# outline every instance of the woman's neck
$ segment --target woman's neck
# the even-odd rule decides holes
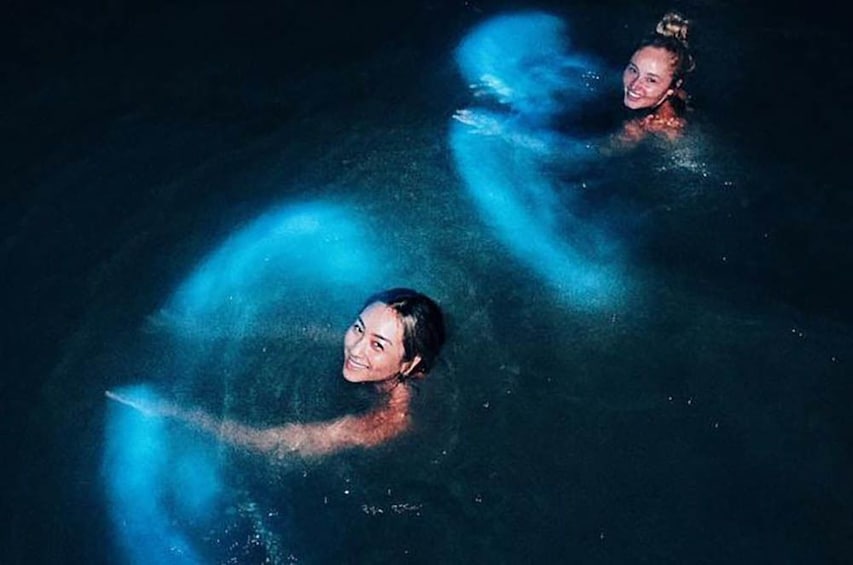
[[[660,119],[675,119],[679,117],[674,104],[671,99],[668,98],[655,108],[651,113]]]
[[[405,381],[397,377],[376,384],[376,387],[379,392],[386,396],[387,403],[390,405],[396,405],[402,403],[408,404],[411,394],[410,386]]]

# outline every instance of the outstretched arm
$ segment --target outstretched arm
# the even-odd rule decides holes
[[[150,401],[134,399],[109,391],[105,393],[108,398],[133,408],[148,416],[168,417],[182,422],[232,445],[279,458],[289,454],[297,454],[305,456],[318,456],[353,447],[373,447],[391,439],[405,430],[409,426],[408,405],[408,391],[401,388],[399,393],[392,393],[390,400],[384,405],[366,414],[359,416],[346,416],[331,421],[300,424],[290,424],[269,428],[255,428],[227,418],[218,418],[201,409],[186,409],[166,401]]]
[[[204,410],[196,408],[188,409],[164,400],[132,397],[106,390],[105,395],[110,399],[132,408],[149,417],[163,417],[175,419],[228,443],[256,451],[270,453],[280,449],[288,443],[289,435],[287,431],[288,426],[268,429],[259,429],[225,418],[217,418]]]
[[[346,416],[327,422],[299,424],[291,424],[284,426],[289,442],[288,449],[307,456],[322,455],[353,447],[369,448],[374,447],[392,439],[406,430],[411,422],[406,408],[390,404],[375,409],[361,416]]]

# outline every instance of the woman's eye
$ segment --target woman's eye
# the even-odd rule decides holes
[[[379,342],[378,341],[374,341],[373,344],[374,349],[379,350],[377,351],[382,351],[384,350],[384,346]]]
[[[352,327],[355,332],[360,334],[363,331],[361,327],[358,323],[357,323],[352,326]]]

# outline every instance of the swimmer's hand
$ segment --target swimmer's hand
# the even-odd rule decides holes
[[[472,127],[474,133],[485,135],[500,135],[503,131],[503,121],[494,114],[486,111],[467,109],[456,110],[452,117],[456,121]]]
[[[480,98],[488,96],[492,97],[502,104],[508,104],[513,98],[514,91],[497,76],[486,73],[480,76],[478,81],[468,85],[469,89],[475,97]]]
[[[126,395],[107,390],[104,395],[109,399],[134,409],[146,416],[158,416],[163,417],[176,415],[177,411],[175,406],[165,401],[158,400],[154,398],[132,398]]]

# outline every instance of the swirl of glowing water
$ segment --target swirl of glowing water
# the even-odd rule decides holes
[[[598,93],[601,74],[598,64],[589,56],[572,52],[565,21],[550,14],[539,12],[526,12],[496,16],[475,27],[458,45],[455,52],[456,61],[463,76],[478,96],[486,95],[530,118],[552,116],[575,106]]]
[[[621,271],[619,247],[604,229],[571,212],[572,195],[547,173],[547,162],[552,159],[582,161],[595,158],[587,143],[550,128],[554,117],[573,113],[596,94],[600,67],[588,56],[570,52],[565,22],[549,14],[533,12],[498,16],[479,25],[462,40],[454,53],[461,72],[477,91],[496,100],[506,111],[474,106],[457,112],[449,134],[456,167],[477,208],[502,242],[518,258],[541,275],[575,307],[596,308],[611,306],[623,296],[625,284]]]
[[[164,346],[171,349],[171,364],[158,369],[187,381],[216,368],[237,372],[243,358],[240,348],[246,337],[281,337],[281,325],[307,311],[312,304],[323,304],[323,311],[350,310],[352,298],[387,281],[393,260],[379,251],[386,247],[352,208],[320,201],[275,207],[227,239],[195,268],[154,318],[154,323],[174,339]],[[111,513],[120,544],[131,563],[198,563],[202,561],[190,531],[208,521],[223,489],[217,452],[211,444],[187,439],[158,417],[111,403],[107,415],[103,472]],[[158,399],[148,386],[136,385],[115,391],[132,406],[156,405]],[[196,348],[196,342],[214,341],[215,347]],[[255,531],[263,534],[265,526],[256,519]],[[151,361],[145,360],[146,371],[151,370]]]
[[[318,292],[324,292],[324,301],[345,301],[351,291],[362,292],[366,288],[378,287],[387,275],[386,266],[391,262],[377,251],[383,248],[367,227],[352,210],[322,202],[312,202],[282,207],[269,211],[232,236],[195,269],[160,312],[160,321],[167,321],[174,328],[198,335],[235,336],[275,334],[283,318],[292,317],[299,306],[316,302]]]

